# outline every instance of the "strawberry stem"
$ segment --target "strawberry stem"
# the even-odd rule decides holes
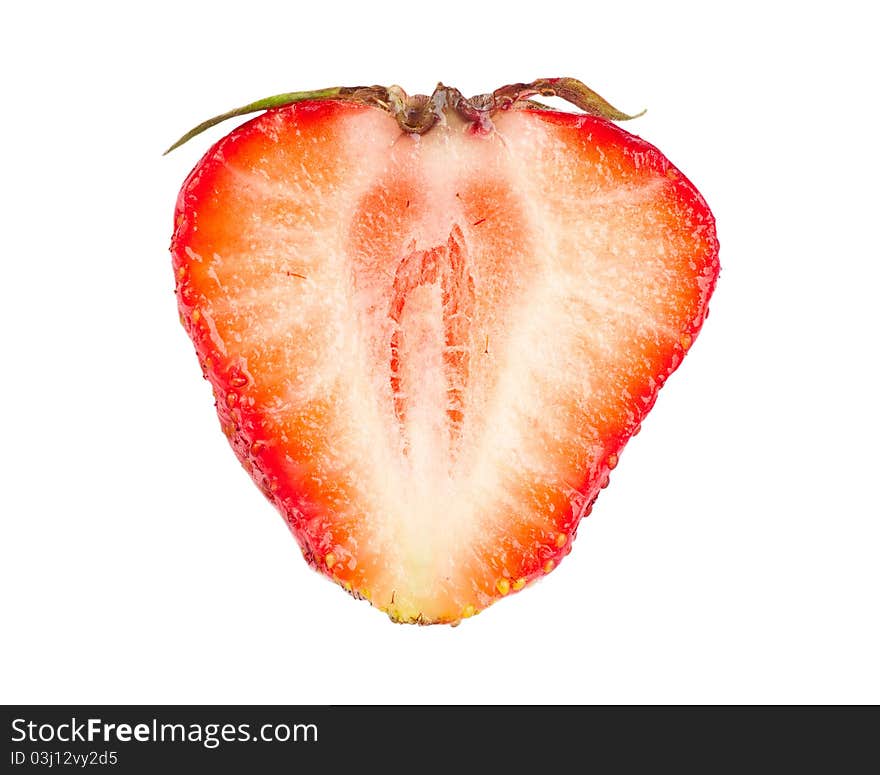
[[[281,94],[259,100],[204,121],[185,134],[162,154],[167,154],[208,129],[228,119],[259,111],[282,107],[308,100],[332,99],[370,105],[383,110],[395,118],[402,131],[411,134],[422,134],[431,129],[445,111],[451,109],[468,122],[487,125],[491,114],[499,110],[517,109],[548,110],[548,106],[532,101],[531,96],[559,97],[589,114],[614,121],[630,120],[643,115],[645,111],[632,115],[620,111],[580,81],[572,78],[543,78],[532,82],[507,85],[492,92],[467,99],[457,89],[438,84],[432,95],[408,95],[400,86],[334,87],[316,90]]]

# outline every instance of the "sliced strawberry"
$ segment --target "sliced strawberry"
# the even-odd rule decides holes
[[[702,325],[719,269],[712,213],[690,182],[653,147],[600,118],[531,109],[496,112],[490,129],[449,117],[422,135],[404,133],[387,112],[360,104],[327,99],[271,110],[237,129],[213,147],[191,174],[180,193],[173,247],[180,312],[216,396],[219,419],[239,459],[285,517],[309,562],[357,596],[364,597],[398,621],[457,622],[551,571],[569,550],[579,521],[586,514],[665,380],[677,367]]]

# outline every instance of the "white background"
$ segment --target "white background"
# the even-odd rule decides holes
[[[2,69],[2,301],[2,620],[0,702],[382,703],[809,702],[880,701],[878,442],[878,60],[866,3],[738,3],[721,12],[704,3],[553,3],[493,9],[491,3],[249,3],[27,4],[5,12],[0,50]],[[430,91],[438,79],[474,94],[511,82],[559,74],[579,77],[624,110],[649,113],[626,127],[660,147],[698,186],[717,215],[723,271],[705,330],[626,453],[566,562],[539,585],[454,628],[397,626],[308,570],[282,520],[257,491],[226,445],[189,341],[178,323],[168,249],[176,192],[191,166],[230,123],[162,159],[165,146],[202,118],[276,92],[344,84],[399,83],[411,92]]]

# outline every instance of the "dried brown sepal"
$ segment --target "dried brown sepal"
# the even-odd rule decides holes
[[[544,78],[528,83],[509,84],[486,94],[465,98],[458,89],[438,84],[432,95],[409,95],[399,86],[384,87],[379,86],[336,87],[311,91],[285,93],[262,99],[211,118],[194,127],[166,150],[166,154],[208,129],[230,118],[310,100],[330,99],[368,105],[384,110],[395,118],[402,131],[411,134],[425,134],[449,112],[453,112],[466,121],[484,127],[490,126],[490,116],[498,110],[519,109],[548,110],[553,109],[529,99],[534,96],[561,98],[589,114],[615,121],[630,120],[642,115],[644,111],[634,115],[623,113],[580,81],[572,78]]]

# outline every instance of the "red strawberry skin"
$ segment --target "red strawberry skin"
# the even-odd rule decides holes
[[[400,622],[458,622],[551,571],[570,550],[578,523],[587,514],[619,456],[701,330],[720,268],[713,216],[697,190],[656,148],[600,118],[549,111],[520,110],[497,114],[489,132],[452,121],[419,137],[407,135],[379,109],[336,101],[315,101],[269,111],[235,130],[209,151],[186,180],[178,198],[172,251],[180,316],[214,391],[220,424],[241,463],[287,521],[308,562],[356,596],[366,598]]]

